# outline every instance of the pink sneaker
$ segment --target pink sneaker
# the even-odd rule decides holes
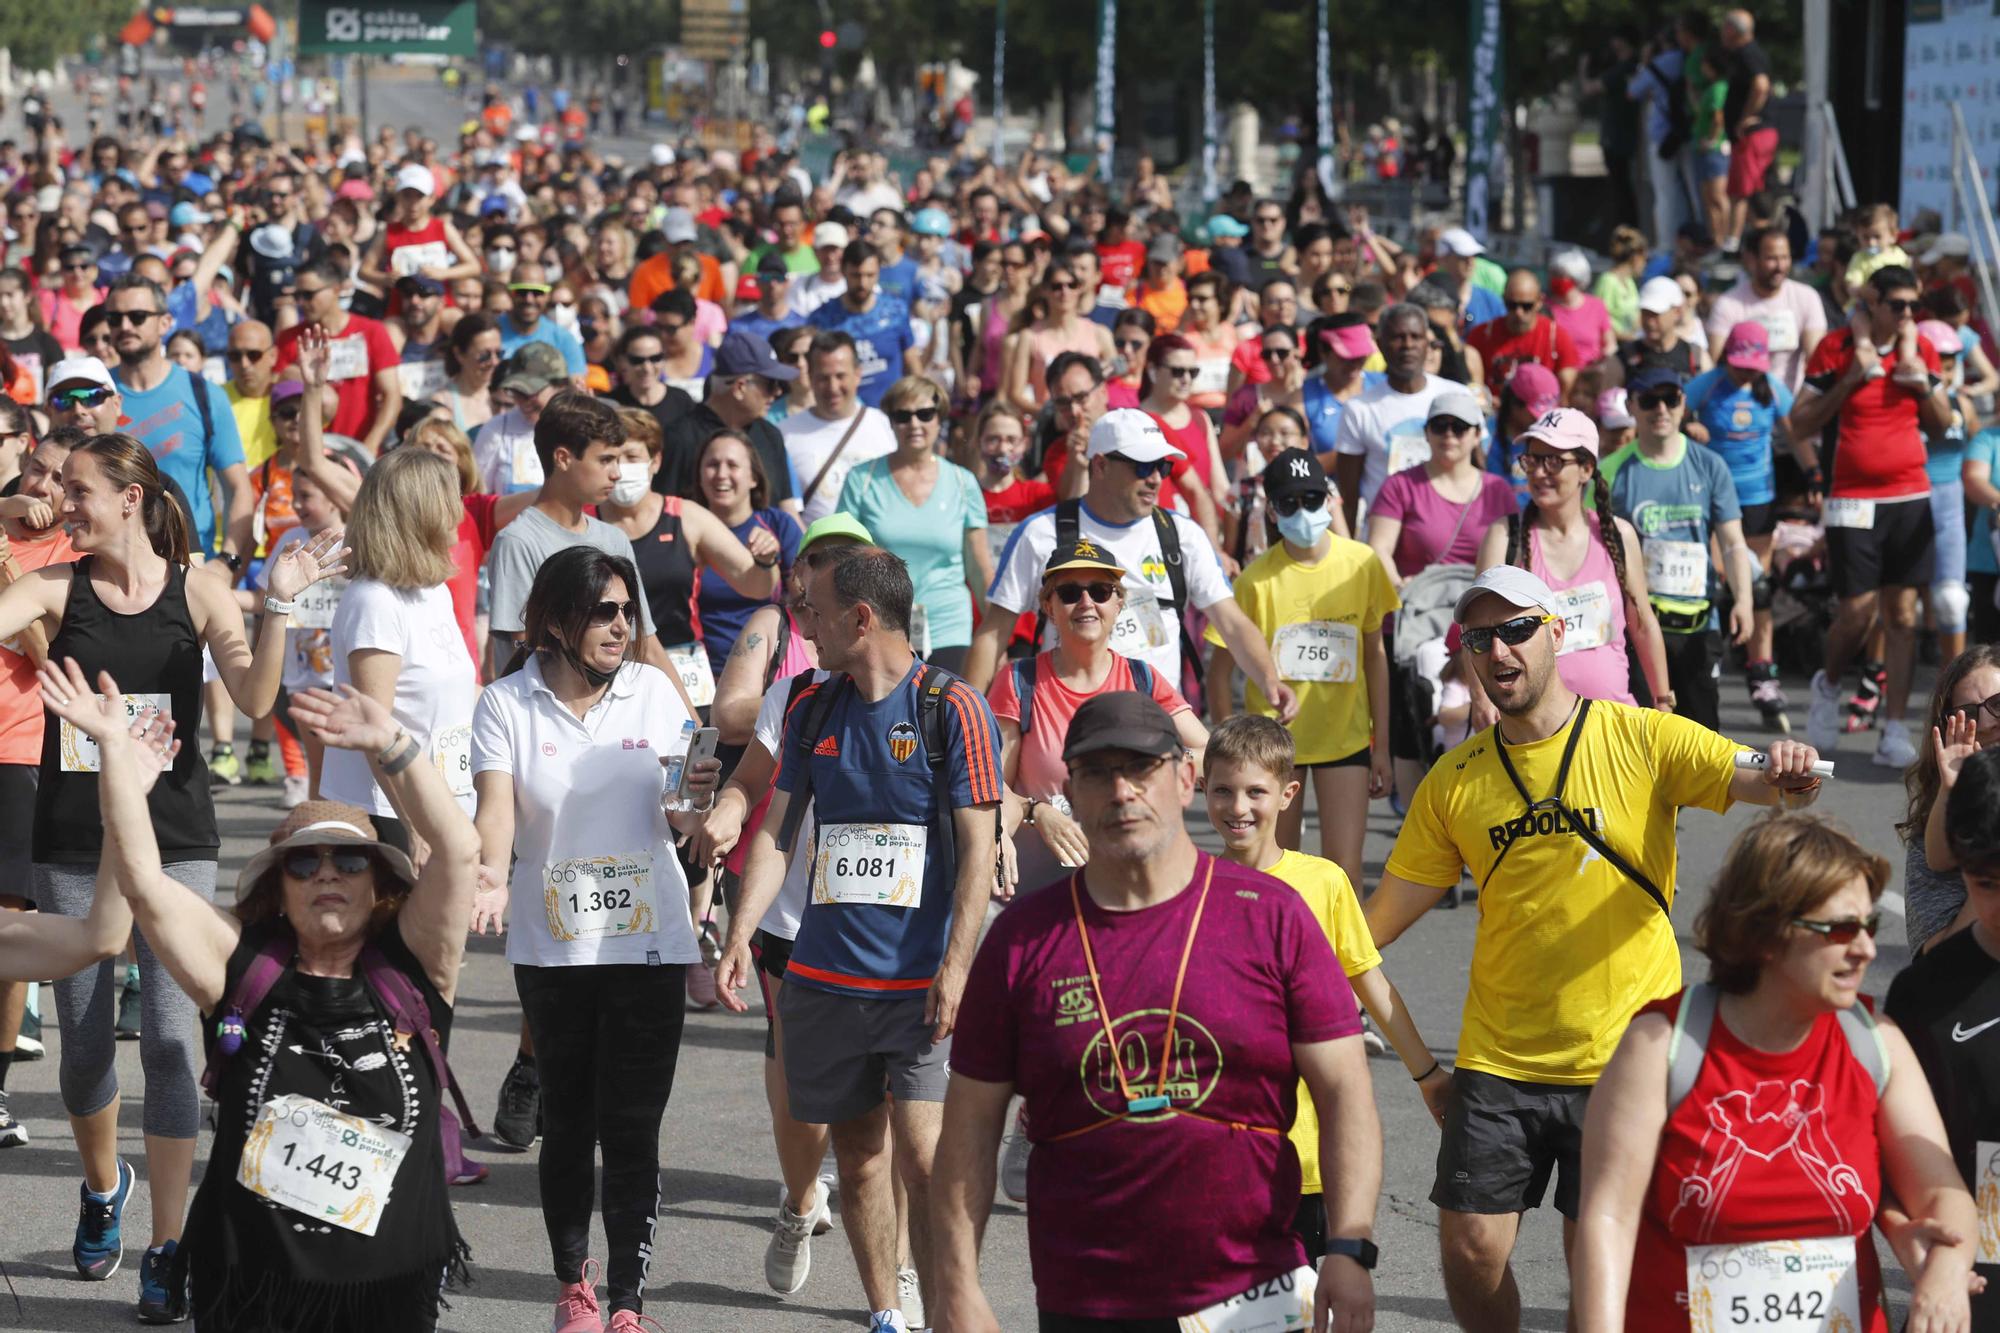
[[[613,1313],[609,1327],[610,1333],[665,1333],[665,1327],[651,1317],[633,1311],[621,1309]]]
[[[605,1327],[594,1285],[602,1270],[595,1260],[585,1259],[579,1283],[563,1284],[551,1326],[551,1333],[604,1333]]]

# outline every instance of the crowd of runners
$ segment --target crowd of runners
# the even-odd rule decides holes
[[[138,1319],[228,1330],[429,1330],[480,1263],[481,1235],[452,1198],[485,1177],[480,1135],[538,1152],[555,1333],[659,1327],[643,1314],[685,1014],[761,998],[777,1199],[763,1279],[798,1294],[838,1214],[862,1287],[842,1297],[873,1330],[997,1330],[979,1255],[996,1195],[1022,1203],[1043,1333],[1372,1327],[1383,1146],[1372,1079],[1405,1076],[1437,1132],[1434,1258],[1454,1320],[1469,1330],[1521,1327],[1511,1256],[1525,1215],[1555,1205],[1578,1329],[1888,1330],[1878,1230],[1907,1279],[1910,1330],[2000,1329],[2000,634],[1994,363],[1959,236],[1915,233],[1884,204],[1813,236],[1763,180],[1768,64],[1735,11],[1633,85],[1715,114],[1700,133],[1748,144],[1699,224],[1503,266],[1462,226],[1384,227],[1300,184],[1183,213],[1153,171],[1116,190],[1036,147],[1002,170],[967,145],[898,171],[872,147],[840,147],[819,179],[762,131],[744,152],[665,143],[624,162],[494,90],[454,143],[394,130],[276,144],[236,106],[226,129],[125,117],[76,138],[41,98],[0,164],[0,1149],[28,1142],[4,1095],[10,1066],[51,1052],[82,1172],[72,1258],[86,1282],[135,1268]],[[501,932],[519,999],[519,1048],[489,1119],[468,1106],[446,1059],[467,939]],[[1683,979],[1674,923],[1679,845],[1737,802],[1764,806],[1684,912],[1709,976]],[[1902,817],[1850,831],[1807,811],[1838,759],[1904,773]],[[277,827],[224,889],[214,788],[268,787]],[[1424,976],[1397,941],[1466,891],[1477,899],[1471,958]],[[1914,959],[1878,1006],[1862,992],[1896,858]],[[1438,1056],[1389,977],[1465,993],[1456,1053]],[[117,1039],[139,1041],[144,1160],[120,1155]],[[1760,734],[1722,733],[1724,678],[1744,682]],[[1385,867],[1362,861],[1370,814],[1400,822]],[[1785,683],[1808,699],[1796,740]]]

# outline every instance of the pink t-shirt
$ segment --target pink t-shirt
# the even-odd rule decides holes
[[[1029,728],[1022,741],[1016,776],[1010,786],[1021,795],[1047,800],[1062,792],[1068,773],[1061,753],[1072,717],[1085,700],[1097,694],[1136,689],[1129,660],[1114,652],[1112,667],[1101,687],[1087,694],[1069,689],[1059,678],[1052,651],[1044,651],[1036,660],[1036,673]],[[997,718],[1020,724],[1021,710],[1015,684],[1013,664],[997,673],[988,690],[988,702]],[[1188,702],[1156,671],[1151,678],[1151,696],[1171,715],[1190,710]]]
[[[1584,560],[1572,577],[1562,581],[1552,575],[1541,552],[1539,532],[1529,530],[1530,569],[1566,602],[1564,648],[1556,660],[1560,677],[1570,690],[1583,697],[1636,705],[1630,686],[1624,594],[1595,514],[1585,514],[1594,536]]]
[[[1710,339],[1725,338],[1737,322],[1755,321],[1766,329],[1771,361],[1770,373],[1796,394],[1803,384],[1806,365],[1805,344],[1825,335],[1829,328],[1824,305],[1818,293],[1805,284],[1788,278],[1771,298],[1760,298],[1746,279],[1714,300],[1705,330]]]
[[[1397,573],[1406,579],[1433,564],[1475,563],[1479,542],[1492,523],[1513,513],[1516,507],[1511,486],[1505,477],[1481,472],[1481,488],[1467,506],[1444,498],[1431,483],[1426,469],[1420,465],[1387,477],[1370,508],[1371,516],[1397,520],[1402,524],[1394,554]]]
[[[1580,304],[1572,308],[1551,299],[1546,308],[1560,329],[1567,333],[1585,363],[1594,361],[1605,354],[1612,323],[1607,309],[1599,298],[1585,293]]]
[[[1092,1319],[1149,1320],[1183,1317],[1306,1262],[1290,1225],[1301,1179],[1297,1154],[1283,1133],[1295,1116],[1298,1080],[1290,1045],[1346,1038],[1360,1031],[1355,999],[1323,931],[1302,896],[1268,875],[1199,853],[1190,887],[1167,902],[1130,912],[1105,912],[1078,886],[1105,1007],[1136,1094],[1153,1094],[1178,965],[1205,881],[1213,874],[1181,993],[1176,1045],[1165,1086],[1171,1109],[1103,1124],[1125,1110],[1080,943],[1067,879],[1015,901],[994,924],[972,964],[953,1041],[953,1071],[969,1078],[1012,1085],[1024,1097],[1031,1141],[1029,1250],[1039,1309]]]

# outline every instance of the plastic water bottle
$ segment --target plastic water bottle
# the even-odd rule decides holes
[[[684,722],[673,754],[669,756],[664,766],[664,793],[663,808],[670,812],[686,812],[692,810],[692,802],[678,794],[681,786],[689,751],[699,724],[691,719]]]

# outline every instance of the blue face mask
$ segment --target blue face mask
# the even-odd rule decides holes
[[[1330,527],[1332,519],[1331,508],[1332,500],[1331,496],[1317,509],[1301,508],[1292,514],[1278,517],[1275,523],[1281,535],[1294,545],[1303,548],[1313,548]]]

